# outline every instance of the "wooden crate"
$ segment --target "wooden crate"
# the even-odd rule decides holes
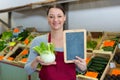
[[[24,62],[23,63],[22,59],[25,59],[24,56],[28,56],[26,58],[27,60],[29,53],[29,48],[27,47],[25,48],[24,49],[15,59],[15,61],[22,65],[25,65],[26,61]]]
[[[99,54],[95,54],[93,53],[91,57],[99,56],[102,57],[109,59],[109,60],[104,70],[102,75],[101,75],[100,79],[96,78],[94,78],[80,74],[77,75],[78,80],[103,80],[105,76],[105,75],[107,72],[109,68],[109,64],[111,60],[111,55],[109,54],[103,54],[105,55],[98,53]]]
[[[116,72],[113,72],[113,70],[116,70],[118,72],[118,70],[120,70],[120,64],[117,63],[117,64],[115,60],[113,60],[115,55],[113,56],[111,61],[112,61],[112,63],[114,63],[115,64],[115,67],[113,67],[111,68],[109,64],[108,70],[107,70],[107,73],[105,74],[105,77],[106,75],[112,76],[114,74],[114,75],[117,76],[115,75],[116,74]],[[118,52],[120,52],[120,49],[118,48],[116,50],[115,54],[118,54]],[[120,72],[120,71],[119,71]],[[114,73],[115,73],[115,74]],[[119,74],[120,74],[120,73]]]
[[[112,40],[110,39],[117,37],[115,36],[120,36],[120,33],[107,32],[106,32],[102,39],[102,40],[99,46],[97,46],[97,47],[94,51],[93,49],[93,53],[100,53],[105,54],[103,53],[110,54],[114,54],[114,51],[116,50],[117,44],[115,47],[113,52],[111,51],[105,51],[102,49],[104,41],[107,40]]]
[[[18,48],[22,47],[20,48],[24,48],[26,46],[24,45],[23,45],[19,43],[20,44],[18,44],[14,47],[12,51],[11,51],[7,54],[6,55],[3,59],[4,61],[12,63],[18,63],[14,61],[15,57],[13,60],[8,60],[8,58],[14,54],[16,53],[14,53]]]
[[[101,38],[104,34],[104,32],[92,31],[90,32],[89,32],[92,38],[95,39]]]
[[[7,45],[0,51],[0,56],[3,56],[4,54],[4,50],[6,49]],[[1,39],[0,39],[0,41],[4,41]],[[2,43],[3,42],[1,42],[1,43]]]
[[[105,35],[104,36],[104,32],[88,32],[87,37],[87,42],[90,41],[96,41],[97,43],[96,47],[94,49],[90,48],[87,48],[87,52],[91,52],[90,53],[94,51],[92,50],[95,50],[100,46],[101,42],[103,39]]]

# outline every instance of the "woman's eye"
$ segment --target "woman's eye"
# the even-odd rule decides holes
[[[53,16],[49,16],[49,18],[55,18]]]
[[[60,18],[63,16],[58,16]]]

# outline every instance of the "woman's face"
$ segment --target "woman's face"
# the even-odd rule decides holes
[[[48,22],[50,25],[52,30],[56,30],[63,29],[63,26],[66,19],[66,17],[62,11],[61,9],[57,8],[52,8],[49,10],[48,17]]]

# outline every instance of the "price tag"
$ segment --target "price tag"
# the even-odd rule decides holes
[[[116,66],[114,62],[110,62],[110,68],[116,68]]]

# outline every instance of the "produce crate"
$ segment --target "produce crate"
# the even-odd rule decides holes
[[[6,54],[6,55],[3,59],[4,61],[12,63],[17,63],[15,60],[15,59],[17,56],[18,55],[19,55],[21,51],[25,48],[25,46],[19,43],[19,44],[16,45],[13,49],[13,50]]]
[[[3,53],[6,47],[7,47],[6,43],[7,42],[0,39],[0,56],[3,56],[4,53]]]
[[[9,42],[5,48],[3,48],[5,49],[1,51],[0,55],[5,56],[14,49],[14,47],[18,44],[15,42]]]
[[[37,32],[37,29],[34,27],[28,27],[24,30],[26,30],[30,32]]]
[[[119,65],[120,63],[120,48],[117,47],[117,48],[113,57],[113,60],[116,64],[117,65],[120,67]]]
[[[94,49],[95,51],[98,47],[99,45],[100,47],[100,44],[104,36],[104,32],[88,32],[87,37],[87,52],[92,53]]]
[[[114,54],[114,52],[116,49],[117,44],[119,40],[120,33],[106,32],[105,35],[102,40],[99,46],[94,50],[93,49],[93,53],[97,53],[108,54]],[[103,48],[105,44],[106,42],[108,47],[109,46],[111,46],[109,47],[110,50],[103,50]],[[111,45],[112,45],[111,42],[112,42],[115,41],[115,43],[114,43],[112,48]],[[108,46],[108,42],[109,44]],[[104,49],[105,49],[105,48],[104,47]]]
[[[29,48],[28,47],[24,48],[24,49],[15,59],[15,61],[22,65],[26,65],[25,64],[27,61],[29,53]]]
[[[20,32],[16,34],[15,32],[14,34],[16,38],[15,39],[16,42],[21,43],[32,33],[26,30],[24,30]]]
[[[107,72],[105,76],[105,80],[111,80],[109,79],[116,80],[120,80],[120,62],[119,64],[120,56],[120,49],[118,47],[117,49],[114,56],[113,57],[111,61],[113,61],[111,62],[115,64],[115,67],[109,67]],[[116,62],[117,59],[118,62]]]
[[[34,35],[30,35],[21,43],[24,44],[26,46],[30,46],[31,41],[33,40],[35,36]]]
[[[97,39],[102,37],[104,34],[104,32],[101,32],[91,31],[90,34],[93,39]]]
[[[90,55],[92,55],[90,62],[86,65],[89,66],[90,66],[90,64],[93,64],[91,62],[93,58],[97,57],[101,57],[108,60],[108,62],[104,65],[104,69],[101,70],[101,73],[100,71],[97,77],[94,77],[86,76],[87,72],[84,74],[78,74],[77,76],[78,80],[103,80],[105,76],[106,72],[107,73],[109,66],[110,61],[111,59],[111,55],[109,54],[104,54],[104,55],[99,53],[97,54],[94,53]],[[90,71],[90,68],[88,66],[88,70],[86,71]],[[103,65],[103,63],[99,63],[99,65]],[[92,72],[96,72],[98,71],[93,71],[91,70]],[[95,67],[98,68],[102,68],[100,67]],[[102,62],[104,62],[103,60]],[[98,63],[97,62],[97,64],[98,64]]]
[[[32,32],[31,33],[22,43],[25,45],[27,46],[25,47],[30,47],[31,42],[35,37],[45,34],[45,33]]]

